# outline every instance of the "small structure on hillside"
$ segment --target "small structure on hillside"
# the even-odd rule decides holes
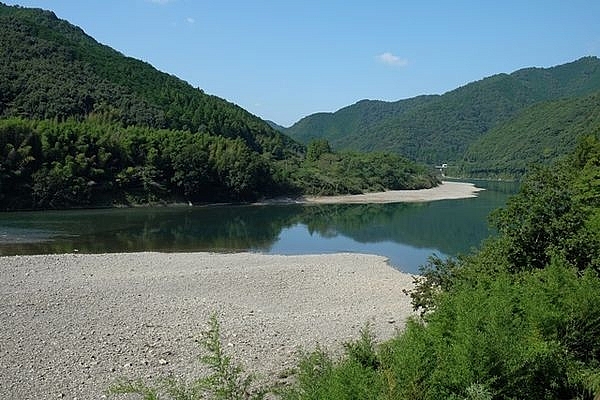
[[[435,168],[439,170],[443,178],[445,175],[445,170],[447,169],[448,165],[447,163],[443,163],[440,165],[436,165]]]

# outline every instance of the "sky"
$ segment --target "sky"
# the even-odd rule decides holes
[[[288,127],[305,116],[318,112],[332,112],[363,99],[394,101],[424,94],[441,94],[471,82],[499,73],[509,73],[525,67],[548,67],[574,61],[584,56],[600,56],[600,1],[596,0],[327,0],[24,0],[14,1],[0,0],[7,4],[48,9],[82,29],[89,35],[126,55],[148,62],[158,69],[177,76],[194,86],[232,102],[265,119]]]

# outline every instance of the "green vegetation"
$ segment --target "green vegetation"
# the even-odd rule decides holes
[[[528,108],[512,120],[493,129],[470,145],[458,167],[457,174],[479,177],[488,177],[512,178],[522,176],[531,165],[549,165],[574,150],[580,137],[589,132],[598,133],[600,125],[600,91],[589,95],[542,103]]]
[[[98,43],[78,28],[56,17],[52,12],[40,10],[0,5],[0,117],[19,117],[38,120],[53,119],[60,121],[70,118],[80,121],[90,118],[105,122],[117,122],[124,127],[137,126],[205,133],[232,138],[242,138],[251,149],[260,153],[268,152],[282,158],[286,151],[296,152],[300,149],[293,141],[270,128],[264,121],[235,105],[217,97],[209,95],[174,76],[158,71],[147,63],[125,56],[114,50]]]
[[[358,340],[346,344],[344,354],[336,359],[320,348],[301,357],[293,383],[277,392],[284,400],[328,399],[594,399],[600,395],[600,226],[600,140],[594,136],[587,136],[580,141],[574,153],[556,168],[541,167],[528,175],[519,194],[512,198],[505,207],[494,213],[492,221],[500,234],[486,241],[479,250],[455,260],[431,259],[411,292],[413,306],[422,314],[409,320],[405,330],[389,341],[377,345],[368,325],[363,329]],[[237,399],[238,389],[247,387],[246,380],[235,379],[213,380],[213,398]],[[147,386],[138,384],[129,387],[128,393],[146,394]],[[232,383],[236,389],[221,391],[224,382]],[[220,366],[219,357],[207,358]]]
[[[598,306],[600,302],[598,278],[589,273],[581,277],[567,267],[556,265],[545,270],[520,276],[499,275],[479,283],[457,287],[437,303],[436,311],[427,316],[424,321],[411,320],[402,334],[378,347],[365,348],[369,351],[360,357],[350,354],[335,362],[317,350],[301,366],[298,384],[285,399],[493,399],[497,398],[520,399],[591,398],[600,388],[597,346]]]
[[[1,180],[0,201],[2,208],[58,208],[121,204],[134,204],[164,201],[201,201],[251,200],[259,196],[282,191],[270,173],[267,159],[252,151],[242,140],[189,132],[133,127],[123,128],[117,125],[98,124],[91,121],[79,122],[71,121],[60,123],[49,121],[36,122],[15,119],[0,121]]]
[[[402,157],[392,153],[377,152],[369,153],[355,153],[351,152],[337,153],[332,152],[328,142],[324,140],[317,140],[309,143],[306,158],[301,167],[292,174],[295,182],[304,189],[304,193],[315,195],[356,194],[373,191],[426,188],[430,188],[438,185],[438,179],[423,166],[411,162]]]
[[[594,57],[586,57],[574,62],[546,69],[536,68],[523,69],[510,74],[499,74],[471,83],[439,96],[421,96],[391,103],[379,101],[362,101],[333,113],[321,113],[308,116],[283,132],[304,143],[317,139],[327,139],[336,150],[387,150],[432,165],[444,162],[455,163],[462,159],[470,144],[481,138],[485,138],[490,130],[524,113],[526,108],[535,104],[548,101],[587,95],[600,90],[600,60]],[[546,140],[562,155],[568,153],[573,147],[562,149],[559,140],[554,141],[550,138]],[[517,147],[514,152],[514,161],[523,158]],[[487,160],[487,153],[477,153],[478,160]],[[521,130],[520,135],[527,138],[531,132]],[[532,141],[538,140],[539,136],[533,135]],[[561,127],[568,124],[562,121]],[[529,160],[531,155],[524,154]]]
[[[378,145],[375,137],[376,133],[375,128],[388,119],[407,114],[417,110],[435,100],[439,96],[421,96],[413,98],[394,102],[387,102],[375,100],[362,100],[353,105],[341,109],[333,113],[317,113],[302,119],[289,128],[278,128],[283,132],[304,143],[308,143],[314,140],[321,139],[328,140],[335,149],[371,150],[375,147],[382,149],[387,149]]]
[[[429,171],[401,158],[376,155],[335,155],[335,160],[321,163],[314,156],[310,163],[304,163],[306,148],[272,128],[265,122],[237,106],[215,96],[211,96],[175,77],[158,71],[148,64],[125,56],[87,36],[81,29],[57,18],[52,12],[0,4],[0,209],[62,208],[174,202],[238,202],[283,195],[350,193],[386,189],[430,187],[438,182]],[[365,171],[353,171],[352,184],[340,185],[351,165],[363,166]],[[383,176],[391,169],[396,174],[390,178]]]
[[[143,400],[158,400],[162,398],[169,398],[175,400],[197,400],[209,398],[219,400],[247,400],[264,398],[268,390],[258,387],[261,385],[253,385],[255,378],[251,375],[246,374],[240,366],[233,363],[230,357],[225,354],[220,335],[220,326],[214,313],[209,322],[209,329],[202,333],[200,344],[205,354],[201,356],[199,360],[209,371],[209,375],[197,379],[191,383],[180,381],[173,377],[164,380],[151,385],[139,380],[118,382],[109,389],[109,393],[114,395],[129,394],[139,395]]]
[[[318,349],[301,363],[298,382],[283,398],[288,399],[353,399],[357,398],[400,399],[553,399],[562,398],[591,399],[600,394],[600,187],[600,141],[595,137],[587,137],[580,141],[575,154],[555,168],[540,168],[527,177],[519,194],[510,200],[506,207],[496,212],[492,219],[500,235],[488,240],[480,250],[456,260],[433,259],[416,280],[416,288],[411,294],[415,308],[421,311],[421,317],[410,319],[405,330],[395,338],[376,347],[366,334],[340,359],[335,361]]]
[[[298,156],[280,160],[270,153],[260,154],[250,148],[244,140],[187,131],[163,130],[132,126],[125,128],[116,123],[108,124],[89,119],[80,122],[71,120],[65,122],[6,119],[0,121],[0,209],[43,209],[141,204],[172,202],[216,202],[249,201],[282,195],[356,193],[362,191],[435,186],[437,179],[423,168],[396,156],[373,154],[358,154],[338,155],[330,153],[322,154],[308,162]]]

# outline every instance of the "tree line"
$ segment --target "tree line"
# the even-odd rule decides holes
[[[327,150],[316,155],[310,150],[308,159],[303,156],[304,152],[281,159],[274,153],[258,153],[242,137],[231,138],[203,133],[111,124],[91,119],[83,121],[70,120],[63,122],[52,120],[37,121],[15,118],[0,120],[0,209],[39,209],[189,202],[195,203],[218,202],[244,202],[279,196],[298,196],[304,194],[340,194],[389,189],[430,187],[437,184],[437,178],[426,169],[397,156],[381,154],[336,154]]]

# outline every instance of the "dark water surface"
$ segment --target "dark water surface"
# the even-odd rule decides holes
[[[142,208],[0,213],[0,255],[13,255],[80,252],[85,253],[157,251],[171,252],[198,251],[232,252],[251,251],[273,254],[300,254],[346,252],[379,254],[389,258],[391,264],[402,271],[416,272],[432,253],[441,256],[454,256],[468,251],[491,233],[487,225],[487,216],[491,210],[504,205],[508,197],[517,191],[516,183],[478,182],[477,185],[487,189],[474,199],[450,200],[422,203],[330,205],[260,205]]]

